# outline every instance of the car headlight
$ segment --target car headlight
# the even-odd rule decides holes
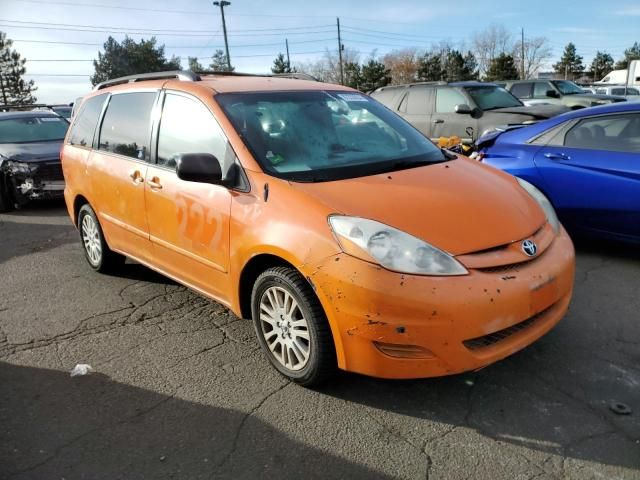
[[[7,161],[6,164],[8,169],[10,173],[15,174],[17,173],[22,174],[31,174],[32,168],[30,164],[22,162],[14,161]]]
[[[551,203],[543,193],[532,184],[520,178],[516,177],[517,180],[521,187],[525,189],[530,196],[538,203],[544,212],[548,221],[551,225],[556,233],[558,233],[560,229],[560,223],[556,213]]]
[[[398,272],[410,274],[443,276],[468,274],[467,270],[449,254],[413,236],[394,228],[376,221],[362,218],[337,215],[329,216],[330,225],[343,251],[348,254],[366,261],[377,263],[387,269]]]

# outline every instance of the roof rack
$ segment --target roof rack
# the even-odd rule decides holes
[[[45,108],[49,110],[59,107],[68,107],[73,105],[71,104],[28,104],[10,105],[0,104],[0,111],[5,111],[32,110],[41,109]]]
[[[200,71],[196,72],[179,70],[180,71],[170,71],[138,74],[121,77],[105,81],[98,84],[94,87],[94,91],[116,85],[147,80],[168,79],[177,79],[183,81],[197,82],[202,80],[201,76],[207,75],[224,76],[255,77],[273,77],[297,79],[303,80],[318,81],[315,77],[304,73],[259,74],[238,72],[216,71]]]
[[[105,81],[98,84],[94,87],[94,91],[116,85],[140,81],[158,79],[178,79],[184,81],[200,81],[201,79],[197,73],[190,71],[167,71],[163,72],[159,72],[140,74],[131,75],[117,78]]]
[[[318,81],[318,79],[309,74],[296,72],[289,73],[267,74],[237,72],[219,71],[198,71],[197,74],[204,76],[204,75],[225,76],[253,77],[264,77],[287,78],[303,80]]]

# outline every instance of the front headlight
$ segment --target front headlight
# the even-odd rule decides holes
[[[558,233],[560,229],[560,223],[552,205],[546,196],[532,184],[520,178],[516,177],[518,182],[540,206],[543,210],[546,216],[547,220],[551,225],[556,233]]]
[[[6,164],[8,169],[11,174],[31,174],[32,168],[29,163],[20,162],[16,161],[7,161]]]
[[[330,225],[337,238],[342,250],[346,253],[366,261],[377,263],[386,268],[397,272],[410,274],[446,276],[453,275],[464,275],[468,273],[466,269],[450,255],[427,243],[402,231],[376,221],[362,218],[337,215],[333,215],[329,217]]]

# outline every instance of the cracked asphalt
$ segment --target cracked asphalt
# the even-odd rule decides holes
[[[0,216],[0,479],[134,479],[295,478],[518,479],[640,479],[640,250],[601,244],[578,244],[575,296],[568,315],[553,331],[527,349],[499,363],[472,374],[417,381],[384,381],[343,373],[319,390],[308,390],[287,382],[270,367],[255,341],[251,322],[239,319],[220,306],[136,264],[128,263],[118,276],[99,275],[90,270],[62,204],[42,205]],[[91,363],[96,373],[71,379],[68,372],[77,363]],[[628,416],[611,411],[612,402],[624,403],[633,410]]]

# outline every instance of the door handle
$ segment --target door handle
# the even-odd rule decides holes
[[[432,123],[435,124],[440,124],[444,123],[444,120],[440,119],[434,119]]]
[[[569,160],[572,158],[568,155],[560,152],[549,152],[542,155],[547,158],[553,160]]]
[[[152,180],[148,181],[148,184],[150,188],[155,190],[159,190],[163,188],[161,184],[159,183],[159,179],[156,177],[155,176]]]
[[[134,183],[139,184],[144,182],[144,177],[143,179],[141,172],[138,170],[134,170],[130,175],[130,177]]]

